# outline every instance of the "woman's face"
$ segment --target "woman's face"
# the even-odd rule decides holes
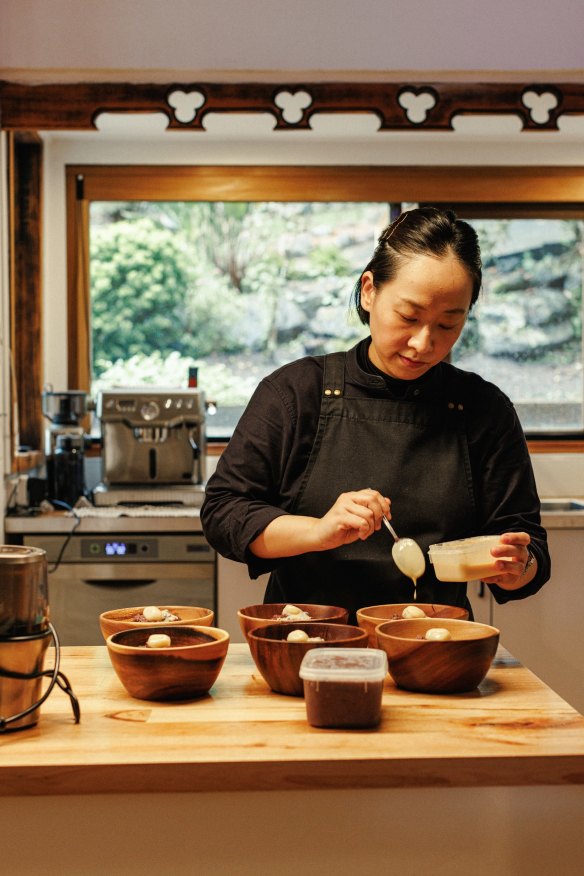
[[[413,257],[403,263],[394,279],[375,289],[371,271],[363,274],[361,288],[361,305],[370,315],[371,344],[369,350],[370,360],[382,371],[396,378],[408,380],[418,378],[445,358],[460,335],[470,308],[473,285],[471,277],[466,268],[452,253],[441,257],[425,255]]]

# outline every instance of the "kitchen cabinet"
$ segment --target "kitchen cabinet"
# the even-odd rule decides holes
[[[557,691],[575,708],[584,714],[584,637],[582,627],[584,613],[584,511],[547,511],[542,509],[542,523],[547,531],[552,567],[551,578],[535,596],[500,605],[495,602],[488,589],[477,582],[470,582],[468,592],[476,620],[493,625],[500,629],[502,643],[526,666]]]
[[[547,684],[551,686],[574,707],[584,714],[584,518],[579,527],[557,528],[548,524],[548,541],[552,565],[552,577],[535,596],[502,605],[492,604],[493,622],[501,631],[501,641],[516,657]]]
[[[551,686],[575,708],[584,714],[584,513],[568,515],[548,515],[542,518],[548,534],[548,542],[552,564],[551,578],[538,593],[524,600],[519,600],[500,605],[495,602],[488,589],[477,582],[470,582],[468,591],[476,620],[496,626],[501,632],[501,642],[525,665],[545,682]]]
[[[493,600],[490,591],[487,586],[480,581],[472,581],[468,583],[467,594],[472,607],[474,620],[481,623],[493,625]]]
[[[235,562],[218,555],[217,560],[217,607],[218,625],[230,633],[232,643],[244,643],[245,639],[238,622],[237,611],[242,607],[263,603],[265,590],[268,582],[269,575],[263,575],[255,580],[250,579],[245,564]]]
[[[388,676],[384,688],[380,728],[367,731],[318,729],[308,726],[303,698],[273,694],[257,672],[246,645],[231,645],[221,674],[207,697],[184,703],[156,703],[129,698],[116,677],[104,647],[64,647],[61,665],[81,703],[81,723],[73,724],[68,698],[56,691],[42,707],[38,726],[2,737],[0,749],[0,822],[11,841],[2,847],[2,873],[19,875],[76,876],[118,872],[133,876],[149,871],[184,873],[203,871],[222,876],[259,874],[384,872],[482,875],[562,872],[562,876],[582,873],[581,811],[584,800],[584,718],[501,648],[480,689],[465,694],[433,696],[398,690]]]

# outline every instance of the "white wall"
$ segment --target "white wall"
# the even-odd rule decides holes
[[[7,78],[6,71],[50,71],[58,77],[71,70],[98,70],[103,72],[168,70],[213,71],[251,71],[260,77],[268,71],[312,71],[323,74],[346,70],[366,74],[375,71],[479,71],[492,72],[582,70],[582,0],[561,0],[549,5],[536,0],[422,0],[294,0],[104,0],[97,2],[73,0],[3,0],[0,39],[0,74]]]

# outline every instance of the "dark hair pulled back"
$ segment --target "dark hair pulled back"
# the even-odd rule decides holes
[[[479,241],[475,230],[466,222],[457,218],[453,211],[428,206],[405,211],[383,231],[370,261],[362,273],[353,290],[352,302],[362,323],[369,324],[369,313],[361,307],[361,283],[364,272],[369,271],[373,274],[373,283],[377,289],[394,278],[403,264],[412,257],[428,255],[439,257],[452,253],[468,271],[473,283],[471,306],[477,301],[482,281],[482,268]]]

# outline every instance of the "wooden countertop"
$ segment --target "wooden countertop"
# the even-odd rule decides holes
[[[36,727],[0,735],[0,795],[96,794],[110,792],[147,792],[424,787],[469,787],[584,784],[584,718],[501,648],[490,672],[477,691],[467,694],[432,696],[397,690],[388,676],[385,684],[381,727],[372,731],[316,729],[307,724],[304,700],[272,693],[254,667],[247,645],[234,644],[211,694],[202,699],[178,704],[145,702],[129,697],[115,676],[105,647],[63,647],[61,665],[81,703],[81,724],[74,725],[68,698],[56,689],[42,707]]]

